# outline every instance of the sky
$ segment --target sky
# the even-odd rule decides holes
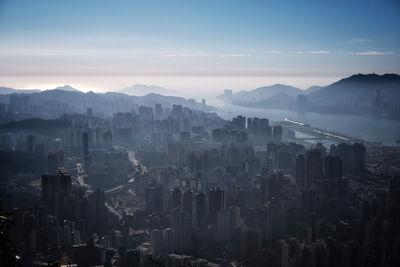
[[[190,94],[211,94],[227,89],[240,90],[278,83],[288,84],[304,89],[312,85],[325,85],[356,73],[400,73],[400,0],[372,1],[368,0],[304,1],[209,0],[159,1],[88,0],[82,1],[0,0],[0,86],[46,89],[65,84],[69,84],[85,91],[91,90],[96,91],[116,90],[138,83],[158,85]]]

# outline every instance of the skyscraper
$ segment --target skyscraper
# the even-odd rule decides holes
[[[50,214],[56,215],[60,215],[64,208],[63,203],[66,203],[66,199],[71,195],[71,177],[64,168],[59,168],[57,175],[42,174],[41,176],[42,198],[43,204],[47,207]]]
[[[310,188],[312,184],[314,184],[317,179],[319,179],[323,178],[323,161],[321,156],[321,152],[318,150],[309,150],[311,151],[307,151],[306,167],[305,186],[306,188]]]
[[[145,198],[146,210],[150,212],[161,212],[163,208],[162,187],[160,186],[150,186],[146,188]]]
[[[170,192],[170,202],[171,208],[179,208],[181,205],[181,190],[177,187],[175,188],[173,188]]]
[[[298,156],[296,160],[296,181],[297,185],[301,188],[304,188],[305,186],[306,167],[306,162],[304,156],[302,154]]]
[[[152,255],[155,256],[159,255],[162,249],[162,233],[160,230],[156,229],[153,229],[150,234],[151,250]]]
[[[163,252],[166,253],[173,253],[175,250],[175,232],[173,229],[169,228],[165,228],[163,231]]]
[[[224,198],[224,191],[219,188],[211,188],[209,191],[209,216],[210,222],[215,224],[217,220],[217,215],[219,211],[223,210],[225,205]]]
[[[341,179],[342,177],[342,161],[338,156],[334,156],[328,155],[325,159],[325,165],[324,174],[325,178],[330,179]]]
[[[171,227],[174,231],[175,235],[174,241],[175,239],[175,246],[178,250],[182,251],[190,248],[191,240],[191,219],[189,214],[185,212],[178,208],[176,208],[172,210],[171,215]]]
[[[277,125],[273,127],[273,142],[278,144],[282,142],[282,140],[283,130],[281,125]]]
[[[204,227],[206,223],[206,195],[202,192],[198,193],[197,192],[195,199],[195,209],[196,227],[199,228]]]
[[[162,107],[160,103],[156,103],[158,104],[155,104],[155,118],[158,120],[162,119],[163,111]]]

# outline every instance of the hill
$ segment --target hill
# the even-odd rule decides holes
[[[56,89],[48,89],[51,90],[59,90],[73,92],[79,92],[79,90],[68,85],[63,85],[65,86],[61,86],[54,88]]]
[[[158,86],[153,86],[151,85],[149,86],[141,84],[137,84],[123,89],[117,92],[136,96],[142,96],[153,93],[155,94],[168,95],[175,95],[179,94],[176,91],[168,89]]]
[[[16,89],[5,87],[0,87],[0,94],[4,94],[21,93],[36,93],[41,91],[37,89]]]
[[[223,95],[218,97],[231,102],[231,104],[249,107],[256,107],[270,109],[282,109],[295,110],[303,112],[311,111],[315,112],[335,114],[353,114],[365,116],[383,117],[394,119],[400,119],[400,114],[399,110],[400,102],[400,75],[394,74],[386,74],[382,75],[374,74],[356,74],[338,81],[327,86],[313,86],[304,91],[291,86],[275,85],[268,87],[263,87],[248,91],[244,91],[234,94],[228,99]],[[303,97],[297,98],[298,95],[303,95]]]
[[[380,95],[380,100],[382,105],[386,104],[393,105],[400,102],[400,75],[394,74],[386,74],[382,75],[374,74],[356,74],[338,81],[315,92],[310,93],[308,96],[309,101],[316,106],[334,106],[353,107],[362,106],[360,107],[370,106],[372,101],[374,101],[376,94]]]
[[[231,99],[229,99],[233,104],[238,103],[250,103],[267,99],[275,95],[283,93],[289,96],[296,96],[305,92],[298,88],[290,86],[280,84],[276,84],[271,86],[266,86],[258,88],[248,91],[241,91],[232,95]],[[225,95],[221,95],[217,98],[223,99]]]
[[[180,97],[170,96],[166,96],[158,94],[148,94],[144,96],[130,96],[126,94],[113,92],[108,92],[103,94],[91,92],[84,93],[70,88],[62,87],[62,89],[47,90],[38,93],[24,94],[9,94],[0,96],[0,103],[11,104],[8,109],[19,114],[23,113],[32,116],[35,114],[30,114],[32,110],[37,110],[40,118],[48,119],[57,118],[65,113],[77,113],[81,114],[86,113],[86,108],[92,108],[93,112],[100,117],[111,116],[115,113],[120,112],[130,112],[140,106],[153,106],[159,103],[165,108],[171,108],[173,104],[176,104],[193,109],[202,110],[210,108],[194,101],[185,99]]]

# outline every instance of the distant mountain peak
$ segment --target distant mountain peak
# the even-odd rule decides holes
[[[118,92],[118,93],[122,93],[130,95],[136,95],[141,96],[153,93],[155,94],[166,95],[175,95],[179,94],[176,91],[164,88],[159,86],[149,85],[140,84],[136,84],[130,87],[127,87],[119,91]]]
[[[65,86],[60,86],[55,88],[54,90],[59,90],[66,91],[75,92],[73,91],[78,92],[79,92],[79,90],[72,87],[68,85],[63,85]]]

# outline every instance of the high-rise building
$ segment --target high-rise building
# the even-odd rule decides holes
[[[289,244],[286,243],[286,241],[282,241],[281,248],[281,267],[289,267],[289,251],[290,247]]]
[[[150,212],[161,212],[163,208],[162,187],[160,186],[150,186],[146,188],[145,202],[146,206],[146,210]]]
[[[155,229],[151,231],[150,236],[151,248],[151,252],[153,256],[157,256],[161,253],[162,249],[162,233],[160,230],[156,229]]]
[[[221,241],[227,241],[231,239],[233,230],[234,228],[239,226],[240,224],[240,208],[238,207],[230,207],[227,209],[221,210],[218,212],[217,219],[217,238]]]
[[[232,130],[239,131],[245,131],[246,127],[246,118],[240,115],[235,118],[232,119]]]
[[[333,156],[329,155],[325,158],[325,165],[324,174],[325,178],[330,179],[341,179],[342,177],[342,163],[341,159],[337,156]]]
[[[182,108],[182,106],[180,105],[176,105],[174,104],[172,108],[172,116],[175,118],[182,118],[183,113]]]
[[[311,185],[315,183],[317,179],[319,179],[323,178],[323,161],[321,156],[321,152],[318,150],[311,150],[307,152],[306,164],[306,168],[305,187],[310,189]]]
[[[365,146],[363,144],[359,143],[356,143],[352,146],[354,147],[355,155],[355,167],[357,171],[364,171],[365,169],[366,150]]]
[[[202,192],[198,193],[197,192],[195,199],[195,210],[196,226],[197,228],[201,228],[205,226],[206,222],[206,195]]]
[[[171,217],[171,227],[174,231],[175,235],[174,241],[175,239],[175,245],[176,249],[182,251],[190,248],[191,244],[191,219],[189,214],[185,212],[178,208],[176,208],[172,210]]]
[[[181,190],[177,187],[175,188],[173,188],[170,193],[170,202],[171,208],[179,208],[181,205]]]
[[[163,110],[161,105],[162,104],[159,103],[155,104],[155,116],[157,120],[163,119],[162,118],[163,114]]]
[[[304,188],[305,187],[306,169],[306,162],[304,157],[305,156],[301,154],[297,157],[296,162],[296,183],[300,188]]]
[[[353,174],[359,172],[365,171],[365,166],[366,150],[364,145],[360,143],[356,143],[352,145],[342,143],[336,146],[331,146],[331,155],[335,155],[339,156],[342,161],[343,169],[343,174]]]
[[[166,253],[173,253],[175,250],[175,233],[173,229],[169,228],[165,228],[163,231],[163,252]]]
[[[193,207],[193,195],[192,191],[188,190],[186,190],[182,195],[182,201],[181,206],[183,211],[187,212],[190,216],[192,219],[193,211],[192,213]]]
[[[57,215],[61,216],[64,211],[64,204],[67,204],[66,200],[71,194],[71,177],[64,168],[59,168],[57,175],[43,174],[41,176],[42,198],[43,204],[47,207],[50,214]]]
[[[277,144],[281,143],[282,141],[283,130],[281,125],[277,125],[273,127],[273,142]]]
[[[218,240],[222,241],[226,241],[230,240],[232,233],[232,229],[231,217],[231,213],[229,209],[224,209],[226,210],[222,210],[218,211],[217,218],[217,236]]]
[[[211,188],[209,191],[209,218],[211,223],[216,224],[217,220],[217,215],[219,211],[223,210],[225,206],[224,191],[219,188]]]

